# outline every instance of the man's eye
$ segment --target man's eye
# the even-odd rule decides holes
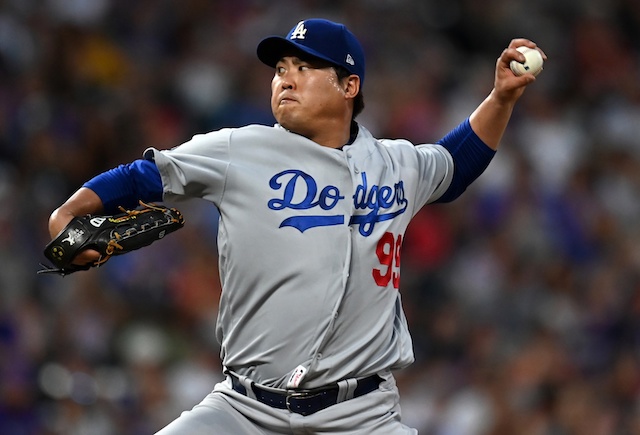
[[[306,65],[302,65],[298,67],[299,72],[300,71],[304,71],[310,69],[310,67]]]
[[[284,73],[285,70],[284,67],[276,67],[276,71],[279,75],[280,74]]]

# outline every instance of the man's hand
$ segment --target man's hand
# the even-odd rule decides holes
[[[528,85],[536,81],[536,77],[531,74],[516,76],[510,68],[510,63],[513,59],[522,63],[526,57],[515,48],[525,46],[539,50],[545,62],[547,57],[541,49],[532,41],[522,38],[517,38],[512,40],[507,48],[503,50],[496,63],[494,82],[494,87],[489,95],[470,116],[470,123],[473,130],[484,143],[492,149],[496,150],[505,131],[515,105]]]
[[[524,62],[526,60],[524,55],[515,48],[523,46],[538,50],[542,56],[543,60],[547,59],[546,54],[533,42],[527,39],[521,38],[513,39],[497,60],[496,65],[493,96],[500,102],[504,104],[514,104],[522,95],[527,85],[533,83],[537,78],[532,74],[524,74],[520,76],[516,76],[510,68],[510,62],[513,60],[520,62]]]

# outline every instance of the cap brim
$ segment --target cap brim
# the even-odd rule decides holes
[[[335,61],[314,50],[299,44],[293,42],[285,38],[278,36],[264,38],[257,46],[257,56],[263,63],[271,67],[275,67],[285,54],[301,54],[324,60],[332,64],[336,65]]]

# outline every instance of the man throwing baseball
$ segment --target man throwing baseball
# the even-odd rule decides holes
[[[271,36],[261,41],[257,48],[258,59],[273,69],[271,107],[278,124],[272,127],[255,125],[200,134],[170,150],[147,149],[141,159],[106,172],[87,182],[50,216],[49,229],[53,238],[76,216],[114,212],[119,207],[135,207],[139,200],[147,202],[196,197],[212,202],[220,211],[218,243],[222,292],[216,330],[226,377],[203,401],[158,432],[162,435],[249,434],[417,434],[401,422],[398,391],[392,373],[413,363],[412,343],[401,303],[400,282],[400,257],[404,233],[412,217],[427,203],[453,201],[485,170],[497,149],[517,100],[536,78],[529,73],[517,77],[508,66],[512,60],[524,62],[525,58],[516,46],[538,47],[527,39],[513,39],[497,60],[493,90],[471,115],[436,144],[412,144],[405,140],[378,139],[354,120],[363,108],[362,90],[365,85],[365,57],[359,41],[344,25],[321,19],[299,21],[285,37]],[[74,259],[78,265],[95,262],[100,254],[88,248]]]

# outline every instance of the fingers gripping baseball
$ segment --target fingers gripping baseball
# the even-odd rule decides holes
[[[527,72],[527,61],[531,61],[523,47],[537,51],[541,56],[540,67],[547,59],[546,54],[538,47],[536,43],[528,39],[522,38],[512,39],[507,48],[505,48],[497,60],[494,87],[498,98],[507,102],[515,102],[523,93],[527,85],[531,84],[536,80],[536,76],[539,71],[532,70]],[[520,66],[525,66],[525,68],[512,68],[512,62],[516,63]]]

